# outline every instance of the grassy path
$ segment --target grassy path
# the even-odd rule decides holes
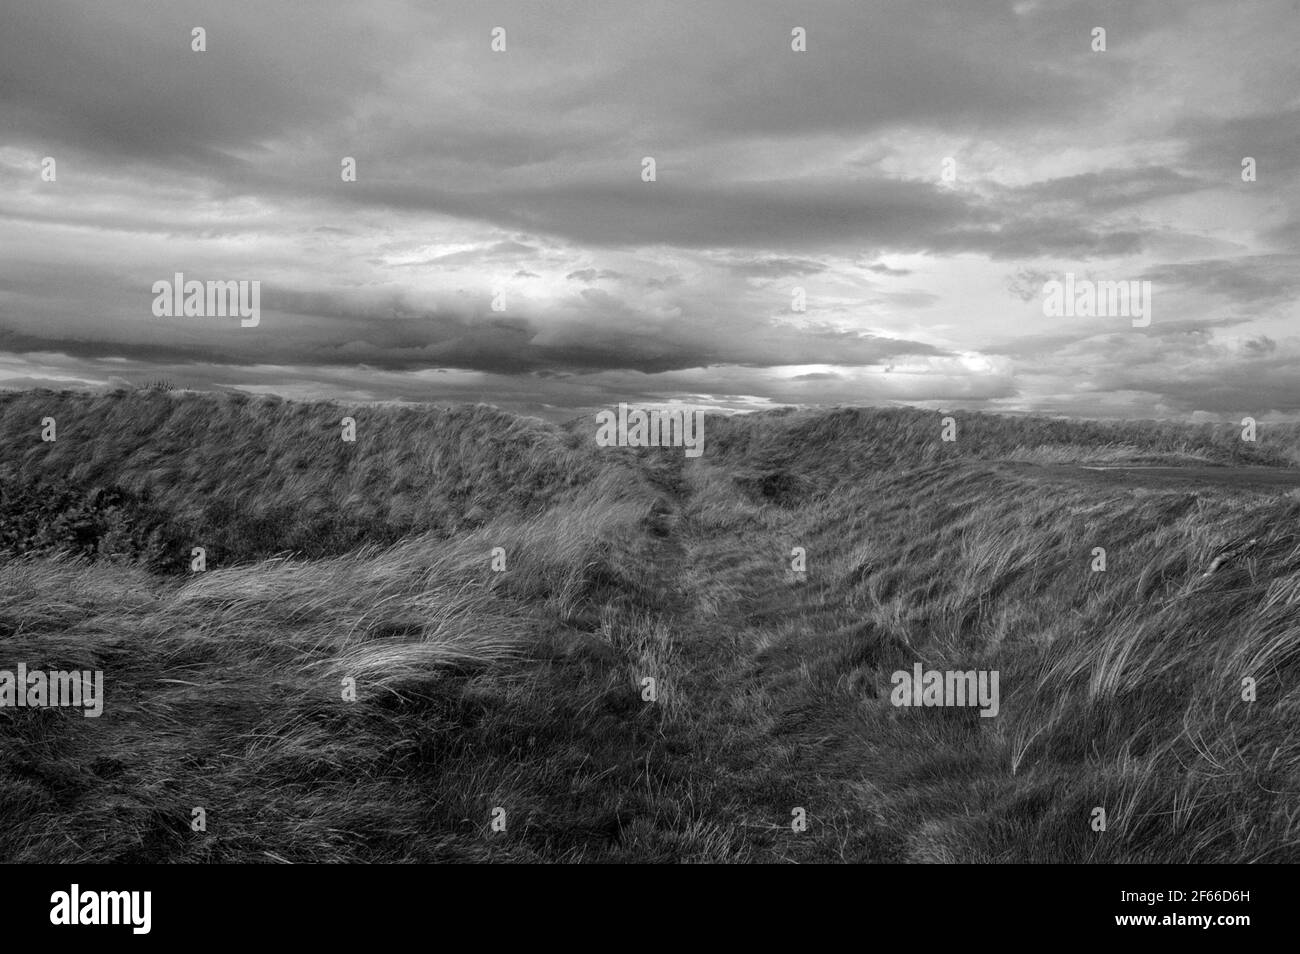
[[[244,563],[181,579],[162,579],[135,567],[41,559],[0,564],[0,628],[11,665],[106,670],[107,702],[102,719],[32,708],[0,714],[0,858],[12,861],[528,861],[701,862],[1278,859],[1293,848],[1294,654],[1300,558],[1293,529],[1300,504],[1284,496],[1060,487],[987,463],[952,462],[861,472],[809,494],[711,462],[660,458],[591,483],[565,503],[449,536],[412,536],[393,548],[322,559]],[[918,661],[935,668],[1000,668],[1002,716],[983,720],[972,708],[895,709],[882,696],[887,674]],[[1094,806],[1107,806],[1113,827],[1103,839],[1087,823]],[[1212,558],[1239,537],[1251,542],[1207,577]],[[1241,675],[1259,679],[1260,703],[1241,702]],[[499,544],[509,549],[509,571],[493,572],[487,554]],[[1109,572],[1089,569],[1095,543],[1109,548]],[[340,678],[356,676],[358,698],[340,698]],[[807,550],[807,572],[791,570],[794,546]]]
[[[667,725],[685,747],[682,757],[701,766],[710,779],[712,824],[726,833],[726,860],[801,861],[812,860],[897,861],[901,851],[900,839],[879,816],[876,794],[855,756],[855,740],[843,734],[845,719],[851,721],[856,689],[819,699],[804,652],[819,649],[814,632],[817,598],[806,583],[789,570],[786,514],[765,508],[714,527],[686,495],[678,495],[671,532],[659,557],[676,565],[676,592],[683,597],[669,617],[678,642],[674,663],[678,700],[668,706]]]

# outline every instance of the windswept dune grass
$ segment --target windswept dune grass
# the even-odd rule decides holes
[[[734,586],[719,614],[743,614],[751,647],[750,672],[780,674],[784,712],[800,717],[792,742],[803,770],[849,781],[831,801],[882,819],[899,837],[898,858],[925,861],[1279,861],[1300,859],[1300,827],[1293,809],[1300,794],[1300,598],[1300,502],[1281,494],[1096,491],[1008,477],[995,469],[949,462],[842,483],[810,507],[765,510],[760,540],[723,578]],[[920,662],[927,669],[1000,671],[1000,714],[985,720],[973,709],[907,709],[890,705],[891,674]],[[808,549],[807,581],[794,583],[774,558],[793,545]],[[1092,572],[1096,546],[1107,549],[1107,570]],[[1105,833],[1089,827],[1096,807],[1108,814]],[[1255,683],[1255,701],[1243,701],[1243,679]],[[1204,575],[1222,552],[1237,553]]]
[[[135,568],[54,558],[26,558],[0,566],[0,624],[6,660],[44,669],[104,669],[108,704],[98,720],[70,711],[6,710],[0,739],[0,856],[13,860],[424,860],[480,857],[494,852],[485,834],[491,806],[508,804],[514,830],[528,833],[530,808],[556,798],[558,777],[569,771],[631,771],[620,758],[629,733],[652,732],[659,714],[634,703],[633,680],[660,639],[651,609],[636,598],[654,580],[634,548],[655,496],[625,488],[620,501],[581,500],[530,520],[498,520],[449,544],[428,533],[386,548],[319,560],[275,560],[198,575],[182,584],[163,581]],[[547,849],[549,834],[500,841],[501,857],[531,857]],[[576,612],[604,592],[619,598],[600,601],[591,636],[572,629]],[[610,824],[603,797],[579,806],[580,828]],[[488,551],[499,542],[508,544],[509,570],[492,573]],[[195,806],[208,812],[208,833],[188,830]],[[592,850],[578,831],[560,839],[578,855]],[[355,703],[344,698],[345,680],[355,680]],[[619,717],[613,730],[602,715],[611,705]]]
[[[940,441],[941,419],[949,414],[906,408],[842,408],[824,411],[784,411],[709,419],[707,456],[742,474],[836,482],[846,475],[863,475],[886,469],[952,460],[1024,460],[1040,463],[1159,463],[1198,462],[1300,466],[1300,425],[1289,423],[1259,424],[1255,443],[1242,441],[1240,420],[1195,425],[1150,421],[1087,421],[951,412],[958,428],[955,442]]]
[[[104,670],[106,705],[98,720],[68,710],[0,709],[0,859],[19,861],[1237,861],[1300,861],[1300,498],[1273,489],[1102,484],[1056,479],[1075,462],[1283,464],[1294,457],[1295,428],[1262,426],[1259,446],[1237,446],[1235,426],[1100,425],[960,415],[957,445],[938,443],[938,415],[909,410],[782,412],[707,422],[705,457],[688,462],[677,449],[597,450],[581,421],[561,428],[484,409],[357,408],[358,445],[336,447],[341,408],[154,392],[96,399],[44,393],[0,396],[7,552],[0,555],[0,669]],[[999,671],[999,715],[982,719],[975,708],[899,708],[890,703],[892,672],[923,668]],[[216,541],[207,572],[185,574],[192,532]],[[64,482],[48,508],[13,489]],[[140,541],[172,540],[164,573]],[[39,444],[39,417],[59,418],[58,444]],[[793,548],[806,552],[806,571],[792,570]]]
[[[411,532],[431,531],[447,535],[472,528],[501,513],[536,514],[595,478],[611,461],[596,455],[594,446],[541,421],[517,417],[483,405],[445,409],[425,407],[353,407],[329,403],[297,403],[268,398],[145,390],[92,397],[70,392],[0,392],[0,510],[6,497],[39,487],[43,496],[108,486],[130,497],[131,518],[158,532],[144,553],[160,571],[188,571],[191,547],[204,546],[211,565],[226,565],[291,552],[313,557],[338,554],[366,544],[395,542]],[[356,421],[356,442],[343,441],[341,421],[348,416]],[[43,419],[55,419],[56,441],[41,441]]]

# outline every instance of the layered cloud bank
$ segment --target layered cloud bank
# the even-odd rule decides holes
[[[1299,417],[1297,294],[1300,258],[1300,22],[1291,3],[1123,3],[605,2],[559,4],[125,3],[102,8],[54,1],[5,11],[0,48],[0,386],[92,387],[166,377],[180,387],[241,389],[315,398],[482,401],[560,416],[631,401],[686,403],[742,410],[781,404],[887,403],[1125,417]],[[1043,285],[1069,273],[1087,282],[1150,282],[1153,320],[1142,328],[1123,318],[1045,315]],[[152,286],[178,273],[200,281],[260,281],[261,319],[154,315]]]

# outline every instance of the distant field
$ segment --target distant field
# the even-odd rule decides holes
[[[65,710],[0,709],[0,859],[11,861],[1000,861],[1127,862],[1300,861],[1300,498],[1300,430],[1261,424],[1258,443],[1241,442],[1238,426],[1068,422],[957,413],[957,441],[940,441],[940,414],[904,408],[785,412],[708,419],[704,456],[688,461],[678,449],[597,448],[586,422],[557,426],[484,408],[370,408],[160,393],[101,395],[0,393],[0,667],[104,670],[106,707],[98,720]],[[999,671],[1002,700],[993,719],[970,708],[905,708],[890,703],[892,673],[923,668]],[[356,418],[357,442],[339,440],[341,417]],[[44,416],[58,420],[57,442],[39,440]],[[207,549],[207,569],[191,572],[192,547]]]

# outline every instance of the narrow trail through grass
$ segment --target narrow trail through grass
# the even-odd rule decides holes
[[[1263,770],[1275,795],[1297,785],[1274,755],[1249,772],[1272,725],[1285,725],[1287,704],[1243,710],[1225,725],[1215,711],[1237,705],[1241,672],[1286,687],[1295,659],[1281,655],[1296,614],[1278,603],[1299,584],[1295,501],[1265,486],[1243,501],[1225,486],[1059,488],[1034,470],[955,462],[861,479],[841,497],[794,506],[710,507],[709,463],[687,465],[697,491],[677,495],[677,524],[668,542],[681,550],[677,591],[689,597],[672,616],[681,641],[678,688],[690,713],[681,719],[692,752],[727,778],[726,811],[744,832],[745,856],[767,860],[934,861],[1195,859],[1213,851],[1273,851],[1261,828],[1286,829],[1291,815],[1250,777]],[[887,704],[888,672],[916,661],[942,667],[1002,669],[1003,718],[984,721],[974,709],[900,710]],[[1177,678],[1116,697],[1065,675],[1072,668],[1093,682],[1153,665]],[[1224,577],[1204,582],[1211,557],[1245,538],[1252,543]],[[1105,540],[1121,572],[1110,577],[1090,571],[1094,541]],[[1236,610],[1219,603],[1209,617],[1194,594],[1207,586],[1232,594]],[[1087,822],[1096,805],[1109,806],[1114,835],[1100,840]],[[792,543],[807,547],[815,572],[789,571]],[[1255,808],[1220,815],[1224,797]],[[807,831],[791,830],[792,810],[806,811]],[[1235,614],[1259,613],[1259,600],[1274,608],[1254,624]],[[1269,639],[1248,664],[1244,642]],[[1240,777],[1224,773],[1225,763],[1243,766]],[[1199,841],[1184,834],[1197,818]]]
[[[836,730],[835,714],[809,709],[806,663],[795,644],[808,625],[805,585],[792,574],[773,573],[789,550],[787,516],[762,508],[719,528],[692,514],[692,497],[679,491],[660,559],[672,561],[678,575],[674,591],[685,598],[669,616],[678,640],[676,692],[681,696],[668,717],[694,759],[707,766],[725,799],[715,823],[727,821],[735,853],[751,860],[888,862],[900,860],[901,842],[880,817],[873,789]]]
[[[0,557],[0,666],[105,672],[107,702],[101,719],[67,709],[6,709],[0,716],[0,860],[125,862],[732,861],[1299,861],[1300,707],[1300,499],[1256,471],[1296,458],[1290,435],[1244,450],[1228,435],[1158,426],[1124,429],[964,417],[981,438],[961,447],[936,442],[930,416],[908,411],[769,414],[715,422],[706,456],[688,460],[676,449],[591,448],[587,430],[504,420],[493,410],[379,412],[357,448],[336,447],[336,408],[122,397],[97,405],[61,396],[76,442],[28,450],[0,478],[9,550]],[[1000,713],[988,719],[971,706],[901,708],[890,704],[891,673],[913,668],[1001,673]],[[149,410],[181,446],[215,452],[203,435],[245,433],[261,510],[228,520],[238,494],[193,454],[160,459],[153,432],[125,427]],[[1202,486],[1188,468],[1152,484],[1082,467],[1177,460],[1224,465]],[[47,508],[5,488],[69,479]],[[302,474],[285,483],[275,446],[297,442]],[[0,400],[0,428],[16,429],[34,407]],[[189,547],[212,539],[208,568],[192,572]],[[340,481],[309,465],[326,446]],[[130,493],[81,495],[100,478]],[[1104,838],[1088,822],[1099,805],[1109,814]],[[310,543],[289,560],[274,556],[295,539]]]

